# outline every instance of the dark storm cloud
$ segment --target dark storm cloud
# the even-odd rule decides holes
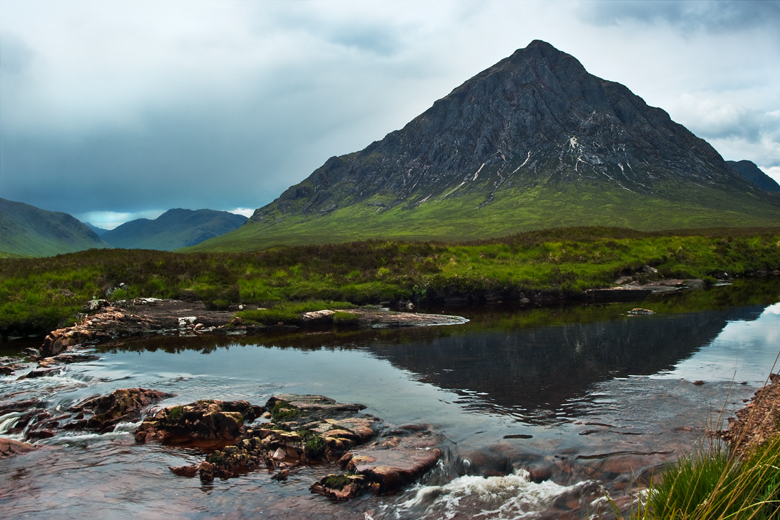
[[[684,31],[703,29],[710,31],[738,31],[758,26],[777,25],[780,21],[780,1],[719,0],[699,1],[679,0],[644,2],[625,0],[606,0],[579,4],[578,12],[582,20],[595,25],[611,25],[626,21],[645,23],[665,22]]]
[[[731,158],[747,158],[768,166],[780,161],[780,135],[776,132],[778,53],[756,53],[763,40],[777,41],[777,2],[739,2],[415,1],[216,2],[135,0],[131,2],[0,0],[0,196],[48,209],[80,214],[99,212],[150,214],[174,207],[223,209],[261,207],[307,176],[330,157],[359,150],[405,124],[464,81],[539,37],[578,57],[595,74],[625,84],[704,137],[719,139],[730,147]],[[730,39],[722,38],[719,28],[729,28]]]

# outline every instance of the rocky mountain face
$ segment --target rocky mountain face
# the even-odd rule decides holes
[[[745,160],[739,161],[726,161],[729,166],[730,166],[746,179],[748,180],[763,190],[770,192],[780,192],[780,185],[759,168],[756,164],[751,161]]]
[[[88,249],[110,247],[85,225],[67,213],[47,211],[30,205],[0,198],[0,252],[26,256],[49,256]]]
[[[199,210],[171,209],[156,219],[139,219],[127,222],[103,234],[102,239],[114,247],[142,249],[172,250],[198,244],[206,240],[234,230],[245,223],[246,217],[227,212],[204,209]]]
[[[437,197],[452,197],[473,190],[484,194],[483,204],[488,204],[503,190],[513,187],[600,181],[613,187],[647,195],[659,195],[664,182],[719,186],[730,185],[746,190],[754,189],[735,174],[710,145],[670,119],[665,111],[649,106],[625,86],[590,75],[576,59],[541,41],[536,41],[463,84],[407,125],[357,153],[332,158],[301,183],[286,190],[274,204],[258,210],[250,220],[257,223],[277,212],[299,211],[305,214],[322,214],[344,206],[380,198],[376,203],[391,207],[400,204],[411,208]]]

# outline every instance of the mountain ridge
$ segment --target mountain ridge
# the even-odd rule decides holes
[[[195,245],[203,241],[220,235],[233,230],[244,224],[246,217],[227,212],[207,209],[193,210],[175,208],[167,211],[157,218],[152,220],[143,218],[127,222],[110,231],[106,231],[102,236],[103,240],[115,247],[134,249],[145,249],[172,250]]]
[[[0,198],[0,251],[14,255],[25,256],[47,256],[80,251],[92,248],[106,248],[110,246],[103,241],[87,226],[69,214],[61,212],[52,212],[23,203]]]
[[[726,161],[727,164],[735,170],[743,177],[756,185],[764,191],[773,192],[780,192],[780,185],[763,171],[754,163],[748,160],[741,160],[739,161]]]

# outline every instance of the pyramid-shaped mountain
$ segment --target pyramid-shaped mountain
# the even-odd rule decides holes
[[[663,109],[651,107],[625,86],[590,75],[577,59],[544,42],[536,41],[464,83],[401,129],[355,153],[332,158],[302,182],[288,189],[274,202],[257,210],[246,224],[234,232],[202,244],[203,249],[246,249],[276,244],[338,241],[371,238],[438,239],[471,239],[506,235],[526,230],[564,226],[607,225],[649,230],[725,226],[772,226],[780,224],[780,201],[741,176],[706,142],[672,120]]]

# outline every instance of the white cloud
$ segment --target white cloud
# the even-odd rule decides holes
[[[229,212],[247,217],[251,217],[255,210],[256,209],[250,208],[237,208],[230,210],[225,210]]]
[[[760,169],[770,177],[771,177],[780,184],[780,166],[764,167],[759,166]]]
[[[153,220],[163,214],[167,210],[147,210],[149,211],[131,212],[94,211],[73,215],[82,222],[88,222],[97,227],[109,230],[112,230],[120,225],[130,221],[143,218]]]

